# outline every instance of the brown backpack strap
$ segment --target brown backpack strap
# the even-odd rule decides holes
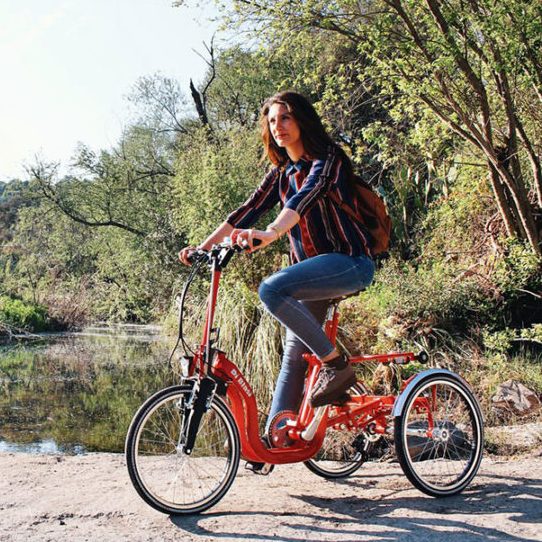
[[[328,194],[331,200],[348,215],[353,219],[359,222],[359,217],[349,205],[339,198],[338,194],[334,191],[330,191]]]
[[[341,199],[335,190],[331,189],[328,193],[328,195],[332,201],[352,219],[359,223],[360,219],[359,214],[354,211],[353,207],[342,200]],[[334,146],[330,146],[328,152],[326,163],[322,172],[321,176],[329,177],[331,173],[331,166],[335,163],[336,157],[336,149]]]

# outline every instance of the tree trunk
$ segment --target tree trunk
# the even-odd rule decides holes
[[[208,126],[209,124],[207,113],[203,104],[202,98],[200,93],[195,87],[192,80],[190,80],[190,89],[191,93],[198,115],[199,119],[203,126]]]
[[[516,221],[511,211],[510,206],[505,194],[503,185],[496,170],[488,159],[488,166],[490,171],[489,176],[490,183],[496,200],[498,209],[503,220],[507,234],[509,237],[517,236],[518,230],[517,232]]]

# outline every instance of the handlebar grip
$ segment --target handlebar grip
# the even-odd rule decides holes
[[[203,254],[209,251],[204,251],[200,249],[196,249],[187,256],[187,261],[191,264],[195,263],[199,258],[203,256]],[[236,245],[230,245],[230,247],[236,251],[243,251],[248,248],[248,244],[243,246],[238,244]],[[253,239],[253,246],[256,247],[262,244],[262,240],[258,239]]]
[[[249,245],[247,241],[245,244],[239,244],[233,245],[237,247],[238,247],[237,251],[245,251],[249,249]],[[256,247],[263,243],[262,242],[260,239],[253,239],[253,247]]]
[[[187,259],[190,264],[192,264],[196,262],[201,254],[201,251],[197,250],[199,249],[194,249],[194,251],[187,256]]]

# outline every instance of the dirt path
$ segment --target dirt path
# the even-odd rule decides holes
[[[135,493],[128,478],[123,457],[115,454],[93,454],[75,457],[61,457],[18,454],[0,454],[0,541],[7,541],[199,541],[271,541],[275,542],[320,541],[344,542],[349,541],[461,541],[542,541],[542,457],[539,453],[517,459],[485,459],[478,476],[471,487],[460,496],[439,500],[424,496],[410,486],[397,464],[369,464],[345,482],[328,482],[317,477],[301,465],[280,466],[268,477],[255,476],[241,468],[232,489],[217,506],[201,516],[172,518],[153,511]]]

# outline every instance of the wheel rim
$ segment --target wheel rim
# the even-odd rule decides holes
[[[345,472],[354,467],[357,467],[359,463],[363,461],[363,455],[358,446],[364,446],[361,441],[362,435],[347,431],[339,430],[332,428],[328,428],[324,441],[320,450],[310,461],[320,469],[333,474],[337,474]]]
[[[187,393],[178,393],[162,400],[143,418],[137,432],[134,454],[134,461],[140,484],[149,497],[167,508],[176,509],[197,509],[204,506],[227,486],[232,471],[235,467],[232,442],[234,438],[224,414],[214,403],[209,411],[203,416],[191,456],[178,449],[179,436],[183,421],[183,402]]]
[[[406,459],[415,477],[424,485],[436,491],[451,492],[468,482],[477,468],[481,450],[481,427],[477,411],[470,394],[466,393],[460,385],[446,380],[439,380],[426,383],[413,397],[406,410],[402,436]]]

